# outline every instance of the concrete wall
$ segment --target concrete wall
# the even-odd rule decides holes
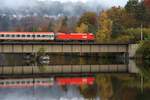
[[[45,66],[41,67],[37,66],[11,66],[13,67],[9,66],[6,66],[0,67],[0,73],[1,77],[3,75],[18,75],[35,74],[49,74],[66,73],[91,73],[89,72],[94,73],[99,73],[101,72],[112,73],[116,72],[115,73],[119,72],[118,73],[124,72],[122,73],[128,72],[128,66],[123,64],[121,65],[59,65]]]
[[[139,44],[129,44],[128,48],[129,58],[134,58],[137,50],[139,46]]]
[[[75,52],[82,53],[87,53],[96,52],[94,53],[98,52],[96,53],[101,52],[128,52],[128,45],[114,45],[116,44],[108,45],[107,44],[105,45],[106,44],[100,45],[93,45],[95,44],[91,45],[90,44],[88,45],[75,45],[71,44],[73,45],[0,45],[0,53],[26,53],[39,52],[39,51],[42,47],[44,50],[44,52],[48,52],[53,53],[53,52],[55,53],[59,52],[64,53],[73,53],[71,52],[77,53]]]
[[[129,60],[128,69],[129,73],[131,73],[135,74],[139,73],[139,69],[138,69],[134,60]]]

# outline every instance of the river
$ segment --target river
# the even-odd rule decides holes
[[[133,60],[125,59],[121,57],[118,55],[106,57],[101,55],[95,54],[88,56],[90,55],[83,54],[85,55],[79,54],[66,54],[62,56],[62,54],[56,55],[58,54],[48,54],[50,57],[50,61],[48,65],[56,65],[60,64],[64,65],[73,64],[73,65],[86,64],[95,65],[100,64],[105,65],[124,64],[128,65],[128,71],[123,73],[109,73],[111,72],[105,73],[98,73],[88,76],[87,74],[86,76],[82,75],[59,77],[60,76],[54,77],[46,77],[46,79],[54,79],[52,81],[45,81],[45,83],[38,83],[38,79],[43,80],[41,79],[45,79],[45,78],[24,78],[24,80],[32,80],[31,83],[25,84],[27,83],[22,82],[23,79],[5,79],[5,85],[0,79],[0,100],[150,100],[149,91],[150,93],[150,70],[149,65],[150,67],[150,61],[148,60]],[[1,61],[1,65],[6,66],[16,66],[23,65],[25,60],[24,59],[24,55],[11,55],[9,54],[5,55],[3,54],[0,58],[6,61],[2,62]],[[31,62],[35,65],[37,65],[37,59],[35,62]],[[88,78],[93,79],[89,81]],[[26,64],[29,65],[31,64]],[[46,84],[51,84],[49,85]]]

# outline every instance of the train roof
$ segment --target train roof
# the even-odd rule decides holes
[[[0,34],[55,34],[52,32],[0,32]]]
[[[93,33],[62,33],[59,32],[55,34],[70,34],[74,35],[81,34],[89,34],[93,35]]]

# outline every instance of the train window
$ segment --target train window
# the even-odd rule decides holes
[[[16,35],[16,37],[20,37],[20,35]]]
[[[13,82],[12,80],[11,84],[15,84],[14,80]]]
[[[30,37],[30,35],[27,35],[27,37]]]
[[[8,80],[6,83],[7,84],[9,84]]]
[[[15,37],[15,35],[11,35],[11,37]]]
[[[22,35],[22,37],[25,37],[25,35]]]
[[[25,84],[25,81],[20,82],[23,84]]]
[[[37,80],[37,83],[40,83],[40,80]]]
[[[27,81],[27,84],[31,83],[29,82],[31,81]]]
[[[45,37],[45,35],[41,35],[41,37]]]
[[[4,85],[4,82],[1,82],[0,84]]]
[[[40,37],[40,35],[37,35],[37,37]]]
[[[4,37],[4,34],[2,34],[1,37]]]
[[[47,35],[44,35],[44,37],[47,37]]]
[[[32,37],[35,37],[35,35],[32,35]]]
[[[6,33],[6,37],[9,37],[11,35],[7,34]]]

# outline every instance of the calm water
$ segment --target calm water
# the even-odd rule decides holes
[[[49,56],[49,61],[47,65],[98,65],[102,64],[101,65],[105,64],[109,65],[107,64],[124,64],[125,62],[124,58],[120,57],[122,56],[118,54],[119,55],[108,55],[108,53],[105,57],[104,54],[94,54],[90,55],[86,54],[81,54],[78,53],[74,54],[47,54],[45,55]],[[1,54],[0,57],[1,62],[0,63],[1,66],[28,66],[35,65],[39,65],[43,62],[40,59],[40,57],[33,54],[34,55],[30,54]],[[109,57],[106,57],[107,56]]]
[[[150,62],[149,60],[141,61],[143,60],[138,60],[136,61],[130,60],[126,62],[124,59],[119,56],[115,56],[107,58],[96,55],[89,56],[85,55],[74,55],[71,57],[68,55],[62,56],[54,54],[55,55],[50,55],[51,63],[50,61],[49,65],[54,64],[106,64],[127,64],[129,65],[129,69],[134,73],[101,73],[91,76],[96,79],[92,85],[83,84],[85,85],[70,85],[70,84],[63,86],[58,85],[57,83],[53,85],[48,87],[42,86],[35,86],[28,88],[23,88],[19,87],[11,88],[10,87],[4,88],[0,87],[0,100],[86,100],[84,99],[90,100],[88,99],[97,100],[150,100],[150,94],[149,96],[150,90]],[[11,64],[20,65],[18,64],[18,60],[21,56],[22,57],[19,61],[24,64],[24,60],[23,56],[17,55],[15,57],[15,60],[13,60],[15,63],[11,62],[13,58],[14,57],[10,58],[9,62],[4,60],[9,57],[6,57],[5,55],[1,55],[1,63],[11,65]],[[60,63],[58,62],[61,61]]]

